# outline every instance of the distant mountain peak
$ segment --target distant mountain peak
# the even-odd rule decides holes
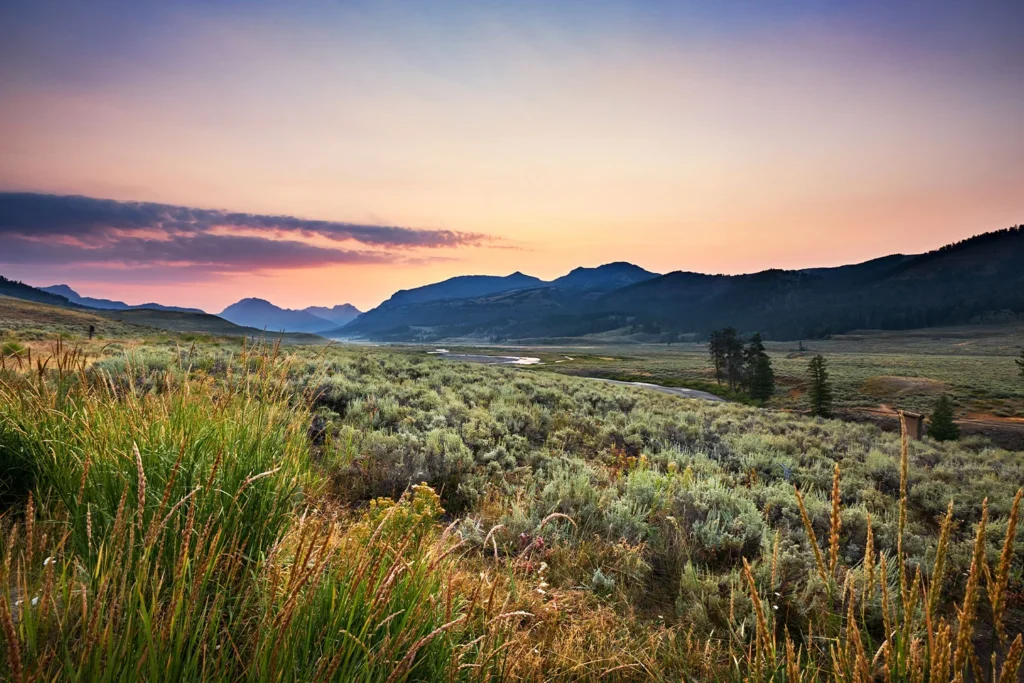
[[[341,327],[352,321],[362,313],[359,309],[349,303],[339,304],[332,307],[316,306],[310,306],[304,309],[307,312],[334,323],[335,327]]]
[[[450,299],[460,299],[491,295],[523,288],[544,286],[546,283],[538,278],[517,271],[507,276],[469,275],[452,277],[443,281],[422,286],[398,291],[380,306],[386,308]]]
[[[349,304],[339,304],[332,308],[311,306],[304,309],[291,309],[280,307],[265,299],[257,297],[246,297],[226,307],[218,316],[236,324],[275,331],[319,333],[338,328],[354,319],[361,312]]]
[[[39,288],[44,291],[63,296],[70,296],[77,297],[80,295],[67,284],[59,284],[43,288]]]
[[[596,267],[577,267],[564,276],[558,278],[551,283],[554,286],[569,289],[578,289],[592,291],[610,291],[658,277],[658,275],[629,262],[619,261],[601,265]]]
[[[271,306],[278,308],[268,300],[256,297],[246,297],[230,305],[228,308],[243,305],[250,305]],[[289,309],[280,309],[284,311]]]

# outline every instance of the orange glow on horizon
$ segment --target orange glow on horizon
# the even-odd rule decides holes
[[[918,253],[979,233],[1024,222],[1024,137],[1020,74],[956,53],[829,16],[709,29],[707,17],[683,17],[675,34],[600,2],[588,18],[528,14],[513,20],[489,8],[465,9],[457,24],[405,21],[401,12],[337,9],[317,22],[265,13],[227,17],[190,8],[170,17],[175,28],[132,59],[101,54],[75,78],[34,72],[45,60],[20,59],[0,81],[0,189],[86,196],[365,224],[482,233],[494,241],[476,246],[385,249],[392,262],[154,279],[142,268],[130,283],[89,270],[0,266],[0,272],[43,286],[64,281],[86,296],[200,307],[214,313],[242,297],[255,296],[292,308],[350,302],[366,311],[396,291],[459,275],[524,273],[551,280],[577,267],[626,260],[656,272],[734,273],[854,263],[897,252]],[[273,237],[329,248],[366,249],[358,244],[290,233]],[[66,71],[79,54],[51,56]],[[221,228],[220,233],[250,235],[246,228]]]

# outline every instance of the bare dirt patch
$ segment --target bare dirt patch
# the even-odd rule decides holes
[[[942,393],[947,390],[947,385],[943,382],[926,378],[890,376],[878,376],[867,379],[862,388],[863,392],[870,395],[881,396],[928,395]]]

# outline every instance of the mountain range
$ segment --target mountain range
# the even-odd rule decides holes
[[[678,271],[660,275],[626,262],[579,268],[549,282],[518,272],[505,276],[468,275],[397,292],[379,306],[363,314],[350,304],[289,310],[257,298],[246,298],[225,308],[218,316],[237,325],[272,332],[302,332],[342,339],[433,342],[444,339],[538,342],[597,335],[642,341],[671,341],[685,337],[702,337],[714,329],[730,326],[776,339],[814,338],[859,329],[904,329],[963,324],[1024,314],[1024,225],[976,236],[926,253],[911,255],[895,254],[852,265],[794,270],[771,269],[752,274],[720,275]],[[152,311],[145,324],[160,327],[160,315],[178,315],[168,329],[181,329],[197,318],[180,318],[201,311],[157,304],[128,305],[123,302],[81,296],[67,285],[37,288],[0,277],[0,294],[65,307],[131,312]]]
[[[361,313],[355,307],[349,304],[338,305],[331,308],[323,307],[309,307],[305,309],[288,309],[279,307],[266,300],[252,297],[243,299],[227,307],[218,316],[236,324],[276,332],[321,332],[340,327],[352,320]]]
[[[73,303],[90,308],[106,310],[121,310],[144,309],[195,313],[205,313],[201,309],[162,305],[155,303],[147,303],[136,305],[129,305],[121,301],[81,296],[69,286],[64,284],[38,288],[42,291],[64,297]]]
[[[678,271],[659,276],[622,262],[591,269],[579,269],[547,284],[517,273],[505,278],[459,278],[400,293],[329,336],[390,341],[434,341],[453,338],[536,341],[617,332],[620,337],[634,335],[651,340],[671,341],[685,335],[701,336],[726,325],[778,339],[812,338],[857,329],[901,329],[970,323],[986,316],[1024,313],[1024,226],[979,235],[928,253],[913,255],[896,254],[854,265],[796,270],[773,269],[745,275],[715,275]]]

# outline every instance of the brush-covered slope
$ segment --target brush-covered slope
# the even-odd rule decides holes
[[[236,337],[242,336],[275,339],[279,338],[289,343],[318,343],[324,341],[321,337],[306,333],[294,333],[282,334],[278,331],[266,330],[249,326],[241,326],[212,314],[154,310],[150,309],[131,309],[120,311],[98,311],[98,315],[120,322],[151,327],[178,332],[201,333],[217,336]]]
[[[100,312],[63,305],[54,305],[31,300],[0,295],[0,338],[7,336],[23,341],[52,338],[57,335],[65,339],[87,338],[91,326],[96,339],[128,338],[140,338],[150,336],[157,332],[153,328],[115,321],[102,316]]]

